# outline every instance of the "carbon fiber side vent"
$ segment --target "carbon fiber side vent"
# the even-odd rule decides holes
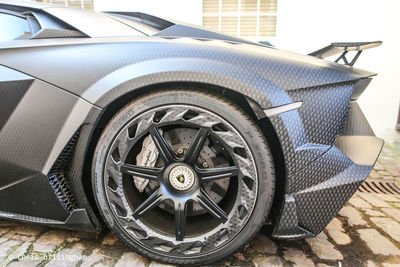
[[[70,212],[76,208],[76,201],[70,187],[66,174],[68,171],[70,160],[72,156],[75,149],[76,144],[80,135],[81,129],[79,128],[64,148],[60,155],[57,159],[50,171],[48,175],[49,182],[57,197],[62,205],[66,210]]]

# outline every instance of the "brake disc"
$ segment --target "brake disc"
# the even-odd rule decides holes
[[[197,132],[195,129],[185,128],[175,128],[164,132],[164,137],[175,153],[180,157],[184,156]],[[202,168],[209,168],[229,166],[229,162],[225,159],[218,156],[218,148],[213,147],[209,147],[210,140],[206,140],[203,148],[200,153],[198,160],[198,165]],[[147,136],[143,142],[142,148],[136,159],[138,165],[141,166],[153,167],[162,165],[162,161],[158,157],[158,152],[151,137]],[[223,198],[228,190],[230,178],[223,179],[214,181],[204,184],[204,188],[208,195],[218,204]],[[158,182],[140,178],[138,177],[134,177],[135,187],[141,192],[145,191],[148,195],[149,194],[159,187]],[[187,216],[193,216],[202,214],[207,212],[199,204],[195,203],[188,206]],[[166,200],[158,206],[169,213],[174,213],[173,204],[171,201]]]

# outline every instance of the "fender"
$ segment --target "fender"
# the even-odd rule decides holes
[[[111,102],[125,94],[146,86],[163,83],[178,82],[196,82],[230,89],[242,94],[256,102],[264,109],[291,103],[292,101],[287,93],[261,74],[250,69],[224,62],[214,60],[194,58],[161,58],[132,64],[119,69],[107,75],[88,88],[82,95],[82,98],[95,105],[102,108],[106,107]]]

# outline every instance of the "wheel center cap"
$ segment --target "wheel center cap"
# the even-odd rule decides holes
[[[176,189],[181,191],[189,189],[192,187],[195,181],[195,176],[193,172],[189,167],[183,165],[179,165],[173,168],[172,168],[169,174],[169,180],[172,187]]]

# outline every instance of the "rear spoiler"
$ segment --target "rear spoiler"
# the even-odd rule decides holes
[[[330,45],[309,54],[311,56],[317,57],[322,59],[339,54],[341,55],[334,61],[337,62],[343,60],[345,65],[353,66],[359,57],[363,50],[373,48],[381,45],[383,41],[374,41],[370,42],[351,42],[333,43]],[[346,57],[346,56],[349,51],[357,51],[356,55],[355,55],[350,62]]]

